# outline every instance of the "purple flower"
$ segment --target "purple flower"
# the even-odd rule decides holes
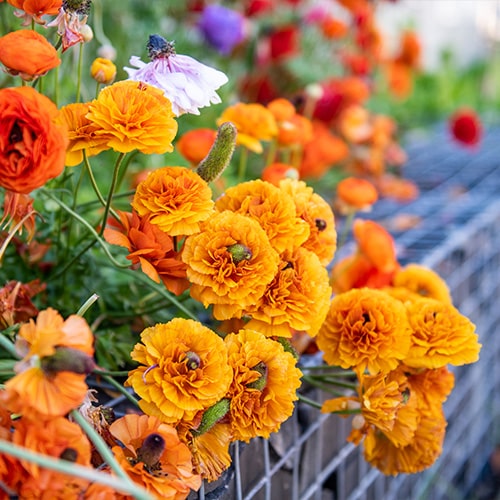
[[[244,17],[239,13],[235,11],[219,5],[214,4],[207,6],[203,11],[198,26],[207,42],[224,55],[230,54],[234,47],[240,43],[244,37]]]

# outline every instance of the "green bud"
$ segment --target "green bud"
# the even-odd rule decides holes
[[[247,246],[237,243],[227,247],[228,252],[231,254],[233,262],[236,264],[244,260],[249,260],[252,258],[252,254],[251,250]]]
[[[218,422],[227,414],[230,408],[230,399],[222,399],[216,403],[212,406],[207,409],[203,414],[201,422],[197,429],[193,429],[192,433],[195,437],[203,434],[207,432]]]
[[[297,360],[299,359],[299,355],[295,349],[292,345],[289,339],[284,337],[276,337],[275,340],[279,343],[281,344],[285,351],[293,355],[293,357]]]
[[[235,148],[237,131],[235,126],[230,122],[226,122],[220,125],[215,141],[208,154],[199,164],[196,170],[199,176],[207,182],[211,182],[217,179],[229,164]]]
[[[248,388],[252,388],[261,391],[265,388],[267,384],[267,380],[268,370],[266,364],[262,361],[252,368],[253,371],[257,371],[260,375],[258,379],[246,385]]]
[[[65,371],[81,374],[90,374],[95,368],[95,364],[93,359],[83,352],[77,349],[66,347],[57,347],[56,351],[53,355],[45,357],[41,359],[41,367],[44,372],[48,374],[54,374]]]

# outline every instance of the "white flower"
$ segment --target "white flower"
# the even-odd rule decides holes
[[[190,56],[176,54],[171,43],[166,41],[158,35],[151,35],[148,47],[152,62],[144,63],[138,56],[132,56],[129,63],[137,69],[123,67],[131,80],[144,82],[163,90],[166,97],[171,101],[173,113],[178,116],[184,113],[199,115],[199,108],[222,102],[216,90],[227,82],[228,78],[224,73],[201,63]]]

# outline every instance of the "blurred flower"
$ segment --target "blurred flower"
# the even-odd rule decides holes
[[[218,4],[212,4],[204,8],[198,23],[198,27],[206,41],[223,55],[229,55],[232,51],[244,38],[244,17],[238,12]]]
[[[238,132],[236,140],[237,145],[241,145],[254,152],[260,154],[264,150],[260,141],[268,141],[273,139],[278,133],[276,122],[272,113],[262,105],[256,103],[246,104],[241,102],[225,109],[221,116],[217,121],[217,125],[227,122],[232,122],[236,128]]]
[[[215,206],[218,211],[230,210],[250,217],[257,220],[266,233],[272,246],[280,253],[287,249],[297,248],[307,240],[310,232],[308,224],[297,215],[293,198],[287,193],[272,184],[259,180],[245,182],[229,188],[225,192],[216,202]]]
[[[403,203],[412,201],[419,197],[419,189],[416,183],[410,179],[406,179],[390,174],[384,174],[376,179],[375,184],[381,197],[393,198],[395,200]]]
[[[228,349],[229,362],[234,371],[234,378],[228,392],[230,399],[230,418],[233,440],[240,440],[246,442],[257,436],[268,438],[272,432],[278,431],[281,425],[292,413],[294,409],[294,403],[297,399],[296,391],[300,385],[301,372],[296,366],[296,360],[292,354],[285,351],[280,343],[267,338],[260,333],[245,328],[238,333],[230,334],[224,338]]]
[[[5,0],[10,4],[16,8],[25,12],[23,13],[17,13],[15,15],[24,19],[23,25],[28,25],[32,20],[39,24],[45,24],[45,21],[41,19],[43,15],[53,15],[57,13],[62,4],[62,0]]]
[[[344,37],[348,32],[348,27],[345,23],[331,15],[326,15],[320,22],[320,27],[321,31],[326,38],[333,40],[337,40]]]
[[[345,214],[350,212],[370,210],[372,206],[378,199],[378,192],[374,185],[369,181],[365,179],[353,177],[349,177],[342,180],[338,183],[336,188],[340,211]]]
[[[275,117],[278,129],[277,141],[280,146],[294,146],[303,145],[309,142],[313,137],[313,132],[312,125],[309,119],[295,112],[295,108],[290,101],[283,98],[278,98],[270,102],[267,107]]]
[[[115,65],[111,60],[99,57],[92,62],[90,70],[91,75],[93,79],[102,84],[111,84],[114,80],[116,76],[117,69]]]
[[[449,128],[453,139],[464,146],[471,147],[477,146],[481,140],[483,131],[481,122],[476,112],[471,109],[463,108],[455,112],[449,119]]]
[[[405,99],[410,95],[413,89],[412,71],[410,67],[395,61],[389,61],[385,66],[386,75],[388,87],[394,96],[400,99]]]
[[[91,40],[93,35],[91,29],[87,24],[88,15],[90,11],[91,0],[72,1],[64,0],[59,10],[57,16],[54,20],[47,24],[47,27],[57,27],[57,31],[62,40],[63,53],[71,46]]]
[[[199,108],[222,102],[216,90],[229,81],[225,74],[201,63],[191,57],[175,53],[173,42],[168,42],[159,35],[151,35],[147,46],[151,62],[146,64],[135,56],[131,57],[130,64],[138,69],[124,67],[131,80],[141,81],[154,86],[162,90],[167,98],[171,101],[173,114],[178,116],[184,113],[199,115]]]
[[[352,105],[345,108],[339,115],[339,130],[341,131],[342,135],[348,142],[359,143],[367,141],[371,136],[373,132],[370,113],[367,109],[359,105]]]
[[[180,154],[194,166],[199,164],[208,154],[217,136],[217,131],[209,128],[197,128],[186,132],[176,141],[176,147]]]
[[[120,218],[120,223],[110,220],[110,226],[104,230],[104,238],[110,243],[127,248],[129,252],[127,258],[135,265],[140,265],[142,271],[149,277],[157,283],[161,280],[167,289],[176,295],[180,294],[190,286],[186,276],[186,265],[180,260],[180,253],[175,250],[172,237],[164,232],[149,221],[148,217],[141,217],[135,212],[129,213],[118,211]]]
[[[132,359],[139,363],[139,367],[129,372],[126,384],[132,387],[141,399],[139,405],[147,415],[155,416],[165,423],[176,423],[182,420],[186,422],[192,421],[197,412],[211,406],[224,397],[232,380],[232,370],[228,363],[226,346],[221,338],[210,329],[195,321],[181,318],[175,318],[167,323],[146,328],[141,334],[141,343],[136,344],[131,354]]]
[[[25,228],[27,232],[27,242],[30,243],[34,236],[36,231],[35,224],[35,216],[37,213],[33,207],[34,200],[30,195],[17,193],[7,190],[4,193],[3,215],[0,221],[0,227],[5,230],[9,231],[9,234],[16,233],[21,233]]]
[[[110,432],[119,442],[122,446],[114,446],[112,449],[119,463],[134,482],[142,486],[156,498],[175,500],[186,499],[191,490],[198,490],[201,485],[201,477],[193,472],[192,455],[187,445],[180,441],[176,430],[153,416],[130,414],[122,417],[113,422],[109,428]]]
[[[200,223],[212,216],[214,204],[212,200],[212,191],[205,181],[197,174],[188,168],[170,166],[154,170],[138,185],[131,205],[140,217],[148,217],[150,223],[155,225],[170,236],[189,235],[200,231]]]
[[[246,5],[245,14],[250,17],[263,15],[265,13],[273,9],[274,5],[272,0],[247,0]]]
[[[360,374],[366,370],[372,375],[379,373],[386,373],[396,368],[400,362],[407,356],[410,346],[410,330],[404,305],[383,291],[365,288],[349,290],[338,295],[332,299],[326,319],[318,333],[316,340],[319,348],[324,352],[324,359],[328,364],[340,366],[344,368],[353,368]]]
[[[43,36],[36,32],[31,30],[19,30],[8,33],[0,38],[0,61],[5,67],[7,72],[14,76],[19,75],[23,81],[31,81],[46,74],[50,70],[60,65],[61,61],[58,56],[55,48]]]
[[[412,31],[405,31],[401,37],[399,50],[394,59],[397,63],[405,65],[413,69],[418,69],[420,65],[421,49],[420,41],[418,35]]]
[[[107,146],[121,153],[127,153],[136,149],[146,154],[160,154],[173,151],[172,141],[176,135],[178,127],[173,115],[171,103],[156,87],[139,82],[131,81],[120,81],[102,89],[97,98],[90,103],[87,119],[98,128],[94,133],[97,139],[105,139]]]
[[[299,179],[299,173],[297,169],[291,165],[277,162],[268,165],[262,170],[261,177],[263,181],[268,182],[274,185],[278,186],[281,180],[288,178],[293,179]]]
[[[31,298],[38,294],[46,288],[46,284],[36,279],[24,284],[18,281],[13,280],[6,283],[0,290],[0,326],[3,330],[17,323],[26,322],[38,314],[38,308],[32,303]]]
[[[0,181],[0,186],[17,193],[27,194],[35,189],[44,185],[48,180],[58,176],[64,168],[64,162],[68,141],[66,128],[56,123],[59,112],[52,101],[31,87],[0,89],[0,114],[2,118],[0,126],[0,169],[2,173]]]
[[[272,247],[266,234],[257,221],[244,215],[226,210],[210,218],[203,226],[200,233],[186,238],[181,258],[188,265],[187,272],[188,278],[192,284],[190,290],[192,297],[201,302],[205,307],[214,303],[213,315],[218,319],[231,319],[241,308],[254,304],[263,293],[277,272],[279,260],[278,254]]]
[[[299,50],[299,31],[297,26],[293,24],[279,27],[273,29],[268,37],[269,51],[269,56],[272,62],[281,61],[297,54]]]

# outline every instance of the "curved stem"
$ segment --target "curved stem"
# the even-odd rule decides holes
[[[139,401],[131,394],[120,384],[114,380],[111,376],[107,375],[102,372],[96,370],[92,373],[98,374],[106,381],[114,387],[133,404],[138,407],[139,407]]]
[[[322,406],[320,403],[300,394],[298,394],[298,399],[299,401],[309,405],[309,406],[313,406],[311,407],[321,410]]]
[[[111,204],[115,188],[117,183],[120,167],[125,156],[125,153],[120,153],[116,161],[114,169],[113,176],[107,199],[105,206],[101,228],[99,236],[102,236],[104,232],[106,226],[106,222],[111,208]]]

